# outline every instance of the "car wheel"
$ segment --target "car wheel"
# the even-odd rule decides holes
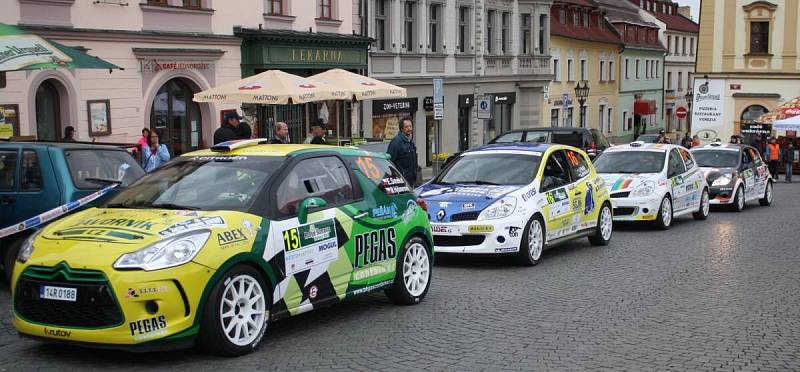
[[[246,354],[255,349],[262,339],[268,326],[271,294],[264,282],[262,275],[252,267],[245,265],[238,265],[228,271],[214,287],[205,305],[198,343],[201,348],[210,353],[225,356],[238,356]]]
[[[11,242],[6,250],[5,250],[3,259],[4,271],[4,275],[8,283],[11,284],[12,277],[14,268],[19,251],[22,245],[25,241],[29,235],[23,235],[16,239]]]
[[[759,199],[759,204],[762,206],[770,206],[772,202],[773,198],[773,186],[772,182],[768,182],[767,186],[766,186],[763,198]]]
[[[745,205],[745,201],[744,194],[742,190],[744,187],[743,185],[736,189],[734,198],[734,202],[731,206],[731,210],[735,212],[740,212],[744,209]]]
[[[430,250],[425,240],[415,235],[408,241],[403,249],[403,252],[397,261],[397,265],[394,284],[384,292],[390,300],[396,304],[401,305],[411,305],[419,303],[425,296],[428,291],[430,285],[431,279],[432,262]]]
[[[672,221],[673,217],[673,212],[672,203],[669,195],[665,195],[661,203],[658,214],[657,218],[654,222],[656,227],[661,230],[668,230],[671,226]]]
[[[518,257],[518,261],[521,265],[528,266],[533,266],[539,263],[544,248],[546,232],[544,223],[542,219],[539,215],[534,215],[529,221],[524,231]]]
[[[595,234],[589,237],[590,243],[595,246],[604,246],[608,245],[611,239],[613,231],[613,220],[611,208],[608,203],[604,203],[599,214]]]
[[[701,200],[700,205],[697,211],[693,213],[694,220],[704,220],[708,218],[710,207],[709,194],[707,189],[703,189],[701,196]]]

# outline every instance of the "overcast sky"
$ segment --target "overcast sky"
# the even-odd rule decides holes
[[[696,22],[697,22],[699,17],[699,13],[700,5],[699,7],[700,0],[673,0],[673,2],[675,2],[681,5],[687,5],[691,6],[692,15],[692,19]]]

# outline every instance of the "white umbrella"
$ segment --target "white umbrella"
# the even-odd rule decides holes
[[[334,86],[347,92],[348,98],[353,98],[360,101],[370,99],[401,98],[406,97],[407,93],[406,89],[398,86],[375,79],[341,69],[333,69],[311,76],[309,79],[313,80]]]
[[[776,130],[800,131],[800,116],[794,116],[785,119],[779,120],[773,122],[773,129]]]
[[[269,70],[262,73],[206,90],[195,94],[193,98],[194,102],[235,103],[272,104],[299,104],[319,101],[348,99],[347,92],[324,83],[291,74],[278,70]]]

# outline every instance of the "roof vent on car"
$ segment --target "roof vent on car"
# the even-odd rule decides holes
[[[635,142],[631,142],[630,145],[632,147],[641,147],[646,143],[642,141],[633,141]]]
[[[261,138],[256,139],[236,140],[223,142],[215,145],[210,148],[211,151],[218,152],[226,152],[241,148],[249,147],[261,144],[267,144],[269,141],[269,139]]]

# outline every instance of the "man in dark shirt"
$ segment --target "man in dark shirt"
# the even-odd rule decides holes
[[[224,142],[243,139],[249,139],[252,135],[252,131],[250,127],[247,123],[239,122],[242,118],[236,111],[224,113],[224,121],[220,127],[214,132],[213,141],[215,145]]]
[[[274,129],[274,135],[269,141],[270,144],[289,144],[290,142],[288,125],[284,122],[276,122]]]
[[[412,137],[413,131],[413,121],[409,118],[403,118],[400,123],[400,132],[390,143],[387,151],[391,158],[391,160],[409,183],[413,187],[417,185],[417,181],[416,172],[418,167],[417,162],[417,149]]]
[[[303,144],[318,144],[323,145],[327,143],[324,137],[326,130],[325,125],[323,119],[319,118],[313,121],[310,126],[311,131],[305,140]]]

